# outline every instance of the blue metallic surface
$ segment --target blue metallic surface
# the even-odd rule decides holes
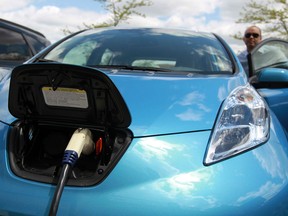
[[[211,131],[134,139],[128,150],[115,168],[105,181],[95,187],[81,188],[66,187],[64,191],[59,209],[59,215],[89,215],[97,213],[101,215],[142,215],[160,214],[175,215],[242,215],[253,214],[270,215],[274,213],[287,213],[288,181],[288,167],[280,164],[288,164],[287,149],[287,141],[283,131],[277,120],[273,120],[269,142],[253,150],[217,164],[207,167],[203,166],[203,158]],[[201,82],[210,83],[209,79],[184,79],[178,84],[179,80],[175,79],[168,80],[157,78],[151,78],[150,87],[143,94],[151,95],[150,100],[146,100],[141,95],[142,101],[135,105],[131,102],[137,99],[137,94],[129,94],[121,84],[124,80],[120,75],[111,78],[118,85],[126,100],[133,116],[139,116],[134,118],[131,127],[133,131],[137,131],[136,135],[144,135],[157,128],[159,133],[166,131],[172,132],[171,121],[179,125],[179,121],[183,121],[183,125],[176,128],[180,131],[201,128],[211,128],[213,121],[212,116],[217,114],[217,109],[222,101],[217,95],[227,96],[227,92],[242,79],[211,78],[215,84],[210,86],[213,91],[209,91],[204,88],[200,93]],[[5,145],[1,145],[0,154],[1,190],[0,205],[0,213],[4,214],[11,211],[15,215],[47,215],[55,187],[18,178],[9,169]],[[186,121],[176,116],[190,108],[202,111],[206,119],[212,112],[210,121],[192,120]],[[159,95],[153,95],[153,88],[162,89],[161,86],[168,90],[167,94],[172,96],[157,106],[152,106]],[[0,139],[6,144],[6,135],[10,127],[1,124]],[[124,77],[127,83],[136,83],[133,88],[137,89],[137,84],[143,77],[132,77]],[[160,118],[148,118],[144,111],[150,113],[149,104]],[[190,93],[194,96],[194,103],[183,103]],[[191,90],[186,92],[179,89],[185,85],[190,85]],[[171,124],[162,124],[165,117]],[[173,94],[184,95],[178,98]],[[148,107],[140,110],[139,106]]]
[[[258,92],[264,97],[267,102],[269,106],[273,111],[278,118],[279,120],[286,129],[287,132],[288,130],[288,121],[286,117],[287,116],[288,104],[288,89],[286,88],[282,88],[270,89],[265,88],[261,89],[258,89]]]
[[[66,186],[59,205],[58,215],[177,215],[218,216],[245,215],[288,215],[288,141],[284,130],[273,112],[277,113],[275,107],[281,107],[281,97],[286,98],[287,91],[283,89],[276,89],[272,91],[263,89],[259,92],[266,98],[271,109],[271,123],[269,140],[260,146],[241,154],[210,166],[203,166],[203,160],[212,129],[220,107],[223,101],[233,89],[241,85],[245,85],[247,80],[244,72],[239,65],[240,71],[232,75],[206,76],[171,76],[167,77],[154,74],[132,74],[115,71],[110,74],[106,71],[121,93],[131,113],[132,121],[130,128],[135,137],[126,152],[112,171],[103,182],[97,185],[88,187],[76,187]],[[15,118],[7,111],[9,79],[0,83],[0,98],[1,102],[0,113],[0,140],[0,215],[48,215],[51,202],[55,190],[55,186],[23,179],[18,177],[12,172],[8,161],[7,138],[10,128],[6,123],[12,123]],[[283,107],[279,110],[281,115],[286,116]]]
[[[4,80],[4,76],[5,78],[9,73],[10,75],[10,73],[12,69],[13,68],[7,67],[0,67],[0,83],[3,78]]]
[[[287,82],[288,80],[288,71],[284,69],[278,68],[266,68],[262,70],[258,78],[258,80],[262,81],[263,82]]]
[[[15,120],[15,116],[14,118],[10,113],[8,109],[8,103],[9,89],[10,81],[9,77],[5,76],[1,82],[0,83],[0,99],[1,103],[0,112],[0,120],[4,121],[5,122],[10,123]]]
[[[241,72],[236,75],[222,75],[214,76],[210,75],[190,77],[185,76],[169,77],[145,74],[141,76],[130,74],[121,74],[113,73],[110,77],[118,88],[125,100],[133,117],[131,126],[130,126],[135,136],[139,136],[153,134],[171,133],[187,131],[212,129],[217,113],[222,102],[233,89],[240,85],[244,85],[246,78]],[[4,84],[0,93],[0,98],[4,107],[8,105],[8,95],[9,79]],[[3,121],[11,123],[15,118],[11,116],[7,109],[4,109],[5,112],[0,112],[0,117]],[[209,85],[209,89],[204,87]],[[133,93],[130,92],[133,88]],[[177,129],[174,128],[177,124]]]
[[[59,209],[59,215],[92,215],[96,214],[105,215],[149,215],[156,214],[179,215],[252,215],[256,214],[267,215],[286,215],[288,211],[288,185],[288,167],[280,164],[288,163],[287,146],[283,146],[282,143],[288,143],[278,122],[273,120],[271,130],[271,136],[269,142],[258,148],[212,166],[206,167],[202,164],[203,157],[209,136],[209,132],[204,132],[149,138],[135,139],[126,153],[106,180],[98,186],[85,188],[74,188],[66,187],[64,191]],[[1,145],[1,155],[6,157],[0,157],[1,183],[1,193],[6,195],[0,197],[0,210],[1,215],[10,211],[15,215],[47,215],[48,207],[53,195],[54,187],[17,178],[7,168],[7,153]],[[1,126],[1,140],[6,141],[3,135],[9,128]]]
[[[180,77],[168,77],[153,75],[144,75],[140,76],[134,75],[121,75],[116,73],[110,77],[117,86],[125,100],[133,117],[132,120],[131,128],[135,136],[139,136],[153,134],[171,133],[187,131],[211,129],[212,128],[220,106],[223,101],[233,89],[240,85],[244,85],[246,77],[240,73],[237,75],[208,76]],[[131,89],[133,89],[133,94],[130,93]]]

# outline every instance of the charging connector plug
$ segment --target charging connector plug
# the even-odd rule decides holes
[[[66,185],[71,169],[75,164],[78,159],[81,155],[81,153],[88,155],[92,153],[93,152],[95,148],[95,144],[93,143],[91,130],[87,129],[80,128],[76,129],[71,138],[65,150],[64,155],[62,162],[63,167],[62,168],[61,174],[58,182],[50,208],[49,216],[55,216],[57,212],[61,196],[65,185]]]
[[[81,153],[87,155],[91,154],[94,150],[95,146],[92,139],[92,134],[90,130],[85,128],[84,129],[80,128],[78,128],[73,134],[65,150],[63,160],[62,159],[62,164],[69,164],[73,167],[79,157],[80,157]]]

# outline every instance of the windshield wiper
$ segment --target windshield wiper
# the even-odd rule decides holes
[[[140,66],[121,65],[89,65],[87,66],[98,68],[104,68],[119,69],[130,70],[147,71],[154,71],[165,72],[169,72],[173,71],[173,70],[165,68],[146,67]]]
[[[56,62],[56,61],[48,59],[40,58],[39,58],[35,60],[37,61],[35,62]]]

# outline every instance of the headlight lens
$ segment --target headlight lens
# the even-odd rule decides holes
[[[223,104],[221,109],[206,151],[204,162],[205,165],[209,165],[228,158],[253,148],[267,141],[270,129],[269,122],[270,117],[266,103],[250,84],[236,88],[228,97]]]

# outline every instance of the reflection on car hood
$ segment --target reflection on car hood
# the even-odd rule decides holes
[[[133,131],[134,136],[144,136],[193,131],[204,130],[211,130],[222,102],[234,88],[245,83],[245,77],[240,75],[198,76],[159,76],[146,72],[145,74],[137,73],[132,74],[107,73],[120,92],[126,103],[130,112],[132,119],[131,124],[129,128]],[[1,105],[0,120],[10,123],[16,119],[8,112],[8,95],[9,79],[2,82],[0,88],[0,95]]]
[[[1,100],[0,107],[0,121],[2,121],[7,123],[11,123],[15,118],[11,115],[8,109],[8,100],[10,81],[10,76],[12,69],[4,67],[0,67],[0,102]],[[1,130],[1,126],[0,128]]]
[[[124,98],[132,116],[132,122],[130,126],[135,136],[145,136],[159,134],[183,132],[202,130],[208,130],[212,129],[218,111],[222,102],[233,89],[238,86],[244,84],[244,78],[239,76],[226,75],[212,76],[168,76],[144,75],[118,75],[117,73],[110,76],[110,77],[118,88]]]
[[[10,74],[10,72],[11,72],[13,68],[11,67],[0,67],[0,83],[2,79],[8,74]]]

